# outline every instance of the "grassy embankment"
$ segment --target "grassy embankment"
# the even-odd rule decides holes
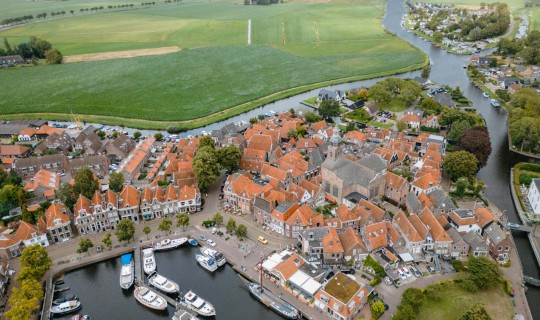
[[[520,185],[525,184],[526,186],[530,185],[532,179],[536,178],[540,178],[540,165],[532,163],[520,162],[514,166],[514,172],[513,179],[512,183],[514,184],[514,189],[516,193],[521,206],[523,211],[525,207],[523,201],[523,195],[520,189]]]
[[[421,67],[427,60],[424,55],[403,41],[385,32],[380,25],[384,2],[364,2],[357,4],[335,2],[331,4],[290,3],[267,7],[249,6],[221,2],[213,3],[192,3],[176,6],[79,16],[27,25],[0,33],[14,43],[25,40],[34,34],[50,41],[66,55],[109,51],[178,46],[182,51],[165,55],[27,68],[17,68],[0,71],[0,82],[4,85],[0,95],[0,108],[3,118],[23,118],[31,114],[49,119],[67,120],[71,111],[81,116],[82,120],[137,127],[162,129],[172,126],[193,128],[231,117],[269,102],[322,86],[405,72]],[[252,19],[252,47],[247,46],[247,19]]]

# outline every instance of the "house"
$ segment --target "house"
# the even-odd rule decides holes
[[[344,142],[355,144],[361,146],[365,143],[367,142],[367,136],[363,133],[359,131],[355,130],[353,130],[344,134],[343,139]]]
[[[510,257],[512,245],[512,241],[508,232],[502,229],[500,225],[496,223],[491,223],[484,231],[483,237],[489,247],[489,252],[494,259],[499,262],[506,262]]]
[[[10,230],[1,227],[0,240],[0,259],[4,260],[8,260],[21,255],[22,250],[21,241],[14,236],[14,235],[10,233]]]
[[[341,155],[341,148],[333,145],[328,147],[328,155],[321,169],[322,181],[322,185],[327,198],[334,202],[340,204],[349,196],[357,195],[361,198],[366,199],[371,199],[381,197],[384,193],[384,189],[386,178],[386,162],[380,156],[373,154],[367,156],[357,161],[350,160],[348,157]]]
[[[72,177],[74,177],[77,171],[85,167],[88,168],[96,175],[104,176],[108,174],[109,170],[109,161],[107,157],[103,155],[94,155],[92,156],[85,156],[72,159],[69,162],[70,172]]]
[[[363,285],[359,283],[340,272],[338,272],[315,294],[315,307],[326,313],[326,316],[332,319],[346,320],[350,320],[358,318],[357,313],[366,305],[368,297],[371,292]]]
[[[302,253],[307,255],[310,263],[318,264],[322,263],[324,250],[322,240],[325,235],[329,233],[329,227],[316,227],[304,229],[299,231],[298,235],[298,239],[301,244]]]
[[[38,244],[43,247],[49,247],[49,242],[46,234],[40,230],[35,226],[24,221],[22,221],[14,235],[16,239],[21,241],[26,248],[33,245]]]
[[[418,196],[422,193],[429,193],[436,189],[438,186],[438,179],[435,178],[431,173],[427,173],[420,176],[416,175],[417,178],[410,184],[410,192],[417,196]]]
[[[60,179],[59,174],[45,169],[40,169],[34,176],[32,181],[25,184],[24,188],[28,191],[33,192],[37,198],[42,198],[53,199],[56,193],[60,187]]]
[[[347,97],[344,91],[336,90],[337,91],[332,91],[325,89],[321,89],[318,94],[317,99],[318,101],[331,100],[338,101],[338,102],[343,100]]]
[[[135,141],[124,134],[120,134],[113,140],[106,145],[105,150],[107,154],[110,159],[114,157],[117,158],[125,158],[133,149],[136,145]]]
[[[500,85],[502,89],[507,89],[513,84],[520,84],[521,82],[522,81],[518,78],[514,77],[505,77],[500,81]]]
[[[119,195],[118,206],[118,211],[120,218],[120,220],[125,219],[130,219],[136,223],[140,220],[139,215],[140,193],[134,186],[130,185],[124,185],[123,189]]]
[[[138,179],[141,173],[141,171],[149,157],[150,157],[153,145],[155,142],[155,138],[152,136],[148,136],[133,149],[130,153],[127,158],[122,161],[119,167],[119,172],[122,173],[126,181],[132,181]]]
[[[20,145],[0,145],[0,158],[22,158],[27,156],[31,153],[31,149],[28,147]]]
[[[338,268],[344,263],[344,249],[341,243],[341,240],[337,232],[336,228],[332,227],[328,227],[328,233],[323,236],[321,240],[323,249],[323,260],[325,265],[333,269]]]
[[[49,135],[36,147],[34,151],[38,154],[43,154],[49,150],[57,150],[64,154],[64,155],[68,155],[72,147],[72,142],[71,137],[66,133],[64,132],[60,134],[54,133]]]
[[[468,232],[470,233],[463,234],[462,237],[465,242],[469,245],[469,255],[476,257],[483,256],[487,256],[489,251],[489,248],[484,239],[475,232]]]
[[[45,169],[57,173],[63,172],[67,170],[69,166],[69,163],[67,157],[61,154],[56,154],[52,155],[47,155],[40,157],[33,157],[18,159],[14,161],[12,168],[22,178],[32,177],[41,169]]]
[[[494,60],[496,60],[495,58],[485,57],[479,57],[478,61],[478,65],[484,67],[489,67]]]
[[[403,116],[401,120],[406,122],[410,128],[420,129],[421,120],[423,116],[423,110],[418,108],[414,108],[405,111]]]
[[[71,227],[70,214],[69,209],[63,204],[56,201],[51,204],[49,208],[45,211],[44,216],[39,219],[38,224],[39,228],[43,230],[47,230],[49,237],[53,243],[59,243],[64,242],[70,240],[73,236],[73,232]]]
[[[28,141],[30,141],[34,139],[37,131],[38,130],[32,127],[27,127],[25,128],[19,132],[18,137],[17,137],[19,142]]]
[[[24,64],[26,63],[24,59],[19,55],[12,55],[8,56],[1,56],[0,59],[0,66],[10,66],[20,64]]]
[[[91,206],[92,202],[87,198],[80,194],[74,208],[74,215],[75,225],[80,236],[94,233],[98,231],[95,224],[95,220],[92,214]]]
[[[436,254],[443,255],[449,254],[452,240],[446,232],[439,222],[428,208],[424,208],[418,215],[418,216],[427,229],[427,233],[423,234],[419,231],[420,235],[426,240],[424,244],[424,251],[432,251]]]
[[[179,212],[184,213],[188,213],[192,214],[198,212],[202,210],[201,194],[197,186],[191,186],[185,185],[178,191],[177,206]],[[168,196],[176,191],[170,184],[165,195],[165,200],[169,202],[172,201],[172,196]],[[169,214],[174,215],[177,211],[170,207],[169,210],[165,209],[165,215]]]
[[[283,202],[275,207],[271,214],[270,228],[279,235],[291,237],[292,234],[291,225],[287,223],[287,222],[300,206],[297,202]]]
[[[348,264],[352,259],[353,266],[357,266],[366,259],[369,253],[366,246],[364,242],[353,227],[349,227],[339,234],[339,238],[341,242],[343,249],[343,257],[344,261]]]
[[[116,193],[109,189],[102,195],[98,190],[94,195],[92,202],[93,217],[98,230],[99,231],[114,229],[120,220],[118,212],[118,203],[119,205],[118,196]]]
[[[453,101],[452,97],[449,93],[445,92],[435,92],[432,97],[439,105],[443,106],[447,106],[451,108],[455,108],[456,107],[456,103]]]
[[[522,88],[522,85],[519,83],[513,83],[509,85],[508,89],[508,93],[512,94],[516,92],[517,91]]]
[[[534,214],[536,215],[540,215],[540,178],[534,178],[531,183],[527,194],[527,198]]]
[[[437,115],[432,114],[428,116],[423,118],[421,122],[421,126],[424,127],[426,127],[434,129],[438,129],[440,128],[439,119]]]
[[[424,238],[420,235],[403,211],[399,210],[397,214],[393,218],[392,223],[396,229],[401,235],[405,242],[405,248],[409,253],[414,254],[420,254],[422,251],[424,242]]]
[[[458,209],[451,211],[448,215],[448,220],[451,226],[457,230],[460,233],[477,232],[480,228],[477,223],[476,217],[472,211],[468,209]]]
[[[428,86],[432,84],[432,82],[428,79],[417,76],[413,78],[415,79],[414,80],[419,83],[423,90],[424,89],[428,87]]]
[[[385,189],[384,194],[386,198],[398,205],[404,205],[406,198],[408,194],[409,187],[409,183],[406,178],[400,176],[391,172],[387,172],[386,177]]]
[[[260,195],[264,190],[260,185],[253,181],[253,177],[251,174],[244,172],[238,172],[230,175],[226,181],[224,187],[224,202],[246,213],[250,213],[253,202],[256,195]]]
[[[450,252],[450,258],[453,259],[465,261],[467,259],[470,248],[469,244],[464,240],[462,236],[457,229],[453,228],[449,228],[447,231],[448,235],[451,237],[452,241]]]

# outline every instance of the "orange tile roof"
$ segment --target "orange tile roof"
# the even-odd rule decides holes
[[[357,220],[359,217],[356,213],[350,210],[346,205],[342,204],[337,208],[336,212],[336,216],[343,222],[347,222]]]
[[[47,229],[53,227],[55,220],[59,219],[62,223],[66,223],[70,221],[68,214],[68,210],[66,206],[58,202],[53,202],[45,212],[43,217],[40,218],[38,224],[41,229]]]
[[[320,120],[322,121],[316,122],[311,124],[311,129],[315,132],[317,132],[328,127],[328,125],[325,120]]]
[[[96,206],[98,205],[102,205],[103,201],[103,198],[101,194],[98,190],[96,190],[92,198],[92,205]]]
[[[407,122],[407,123],[411,122],[415,122],[419,123],[420,122],[420,118],[417,115],[413,114],[405,114],[402,118],[401,120]]]
[[[433,205],[433,204],[430,199],[426,194],[425,192],[421,192],[421,193],[418,197],[418,199],[424,208],[425,207],[431,208]]]
[[[424,224],[416,214],[411,214],[408,218],[408,219],[414,227],[415,229],[423,240],[425,240],[429,231]]]
[[[424,154],[422,157],[422,159],[428,159],[433,161],[439,164],[440,165],[442,165],[443,158],[441,153],[435,150],[432,150],[428,149]]]
[[[429,173],[423,175],[419,178],[413,181],[412,185],[413,185],[421,189],[425,190],[431,187],[436,186],[438,181]]]
[[[279,168],[270,165],[265,163],[262,167],[261,174],[267,176],[272,177],[280,181],[284,182],[287,178],[287,172]]]
[[[341,243],[341,241],[337,232],[335,228],[331,227],[328,228],[328,233],[323,236],[321,241],[322,243],[323,249],[325,253],[343,253],[344,249]]]
[[[145,187],[142,193],[141,199],[141,203],[142,201],[146,201],[148,204],[152,203],[153,197],[154,192],[153,189],[148,186],[146,187]]]
[[[272,211],[271,215],[277,220],[284,222],[288,221],[289,219],[295,212],[299,207],[298,203],[294,203],[293,205],[289,207],[286,211],[282,213],[275,209]]]
[[[299,270],[302,265],[304,265],[305,261],[305,260],[298,255],[296,254],[292,254],[289,258],[282,262],[277,265],[274,269],[275,270],[280,273],[283,279],[288,280],[295,272]]]
[[[274,145],[273,144],[272,137],[269,135],[255,135],[249,139],[247,147],[251,149],[254,149],[264,151],[268,153],[270,153],[273,149]]]
[[[344,134],[344,139],[345,139],[351,142],[361,143],[362,142],[366,142],[367,140],[367,136],[363,133],[357,130],[352,130],[354,131],[350,131]]]
[[[56,128],[51,127],[47,125],[43,125],[37,130],[36,134],[41,135],[50,135],[54,133],[60,135],[64,132],[62,129]]]
[[[405,178],[395,174],[391,172],[387,172],[386,179],[386,185],[396,190],[400,190],[405,184],[407,180]]]
[[[368,252],[364,242],[354,229],[350,226],[344,231],[344,232],[340,234],[340,237],[341,243],[343,247],[344,252],[347,253],[351,251],[355,246],[360,246],[360,247],[364,252]]]
[[[34,176],[34,179],[32,187],[34,190],[40,187],[41,186],[47,188],[53,189],[54,190],[58,190],[60,186],[60,180],[59,175],[53,172],[44,169],[40,169]]]
[[[423,223],[428,227],[430,232],[432,236],[435,241],[441,242],[451,241],[451,239],[444,229],[428,208],[424,208],[418,216]]]
[[[285,170],[290,171],[294,178],[305,174],[308,168],[308,162],[304,160],[302,155],[298,151],[293,151],[276,160],[276,162],[281,169]]]
[[[365,235],[369,245],[371,251],[379,249],[388,245],[388,234],[386,223],[385,221],[380,221],[382,222],[375,223],[365,226]]]
[[[477,220],[475,216],[473,215],[469,217],[462,218],[459,216],[453,211],[448,214],[451,219],[459,226],[469,225],[476,224],[477,222]]]
[[[494,215],[493,214],[489,209],[485,208],[479,208],[474,211],[474,212],[477,218],[477,224],[481,227],[479,228],[484,228],[486,224],[494,220],[496,220]]]
[[[37,130],[34,128],[29,127],[24,129],[19,132],[19,135],[26,135],[31,137],[37,133]]]
[[[399,210],[397,214],[393,217],[393,221],[394,221],[401,231],[404,237],[405,237],[411,242],[421,242],[423,239],[403,212],[403,211]]]
[[[0,145],[0,156],[20,156],[29,150],[30,148],[20,145]]]
[[[298,149],[313,149],[317,147],[317,145],[313,139],[312,139],[302,138],[304,139],[300,139],[295,143],[295,147]]]
[[[172,201],[179,200],[178,193],[176,189],[173,185],[174,184],[169,184],[167,188],[166,189],[164,197],[164,201]],[[182,196],[188,196],[192,195],[191,190],[189,190],[190,187],[185,186],[182,188],[186,190],[184,195]],[[193,198],[189,198],[192,199],[194,198],[194,191],[193,194]]]
[[[115,208],[117,205],[118,201],[117,194],[111,190],[109,189],[108,189],[105,194],[105,200],[106,202],[112,204]]]
[[[302,179],[301,181],[300,179],[299,186],[301,187],[311,194],[312,196],[316,196],[319,192],[320,190],[320,186],[308,180],[304,179]]]
[[[303,227],[310,227],[312,223],[312,218],[316,216],[315,212],[308,206],[304,204],[300,208],[299,206],[285,222],[289,225],[299,225]]]
[[[178,198],[179,201],[186,200],[195,199],[198,192],[198,189],[195,187],[186,185],[180,190]]]
[[[134,187],[131,185],[125,185],[122,190],[120,194],[120,198],[122,201],[119,205],[120,208],[125,208],[129,207],[138,206],[140,202],[140,194],[138,190]]]
[[[361,199],[359,203],[356,205],[359,206],[364,207],[371,215],[375,220],[376,221],[380,221],[382,220],[385,213],[385,211],[374,204],[364,199]]]
[[[91,201],[85,197],[81,194],[80,194],[75,206],[75,215],[78,216],[79,212],[79,211],[84,210],[89,214],[93,213],[90,211]]]
[[[15,238],[22,241],[32,239],[32,233],[36,233],[37,236],[41,236],[45,234],[41,231],[35,226],[24,221],[22,221],[14,235]]]

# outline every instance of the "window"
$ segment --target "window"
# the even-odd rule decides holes
[[[509,251],[510,249],[511,248],[507,246],[506,248],[505,246],[505,251]]]
[[[325,192],[330,193],[330,186],[329,182],[325,182]]]
[[[339,193],[338,187],[334,185],[333,188],[333,195],[334,197],[338,197],[338,191]]]
[[[498,251],[502,251],[502,246],[499,246],[498,249]]]

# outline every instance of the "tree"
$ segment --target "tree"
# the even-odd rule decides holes
[[[460,121],[452,124],[451,129],[447,136],[448,138],[453,140],[455,141],[461,136],[463,132],[471,127],[470,123],[466,120],[462,120]]]
[[[149,226],[145,226],[143,229],[143,234],[144,232],[146,236],[147,234],[147,240],[149,239],[149,235],[151,232],[151,227]]]
[[[207,190],[209,186],[215,182],[219,176],[219,172],[221,167],[216,156],[216,151],[208,146],[206,146],[199,149],[193,160],[193,170],[194,170],[198,185],[201,190]]]
[[[78,254],[87,253],[90,248],[94,247],[94,245],[90,239],[86,238],[82,238],[79,243],[79,248],[78,246],[77,252]]]
[[[323,117],[324,118],[329,118],[337,116],[341,113],[339,104],[337,101],[333,100],[323,100],[320,104],[318,110],[319,115]]]
[[[239,164],[242,154],[239,148],[235,144],[231,144],[226,147],[217,150],[217,157],[219,161],[220,166],[230,172],[234,171],[238,168]]]
[[[142,136],[141,132],[137,131],[133,134],[134,139],[138,139]]]
[[[218,226],[223,223],[224,219],[222,215],[218,212],[217,211],[214,215],[212,220],[213,220],[216,225],[217,226]]]
[[[392,94],[386,87],[382,82],[378,82],[370,88],[369,93],[372,98],[378,103],[383,103],[383,104],[391,100],[392,96]]]
[[[21,271],[17,279],[19,281],[27,279],[32,279],[40,281],[45,274],[50,268],[52,262],[48,255],[47,250],[43,247],[37,244],[25,248],[22,252],[20,259],[21,267]]]
[[[254,124],[258,123],[258,119],[255,117],[253,117],[249,119],[250,124]]]
[[[117,224],[115,234],[120,242],[125,241],[129,242],[134,237],[135,231],[135,227],[133,221],[129,219],[123,219]]]
[[[33,318],[33,313],[38,310],[40,306],[39,302],[43,295],[41,284],[36,279],[28,279],[21,282],[19,287],[14,287],[11,295],[9,298],[9,303],[10,307],[8,311],[4,313],[5,318],[9,320],[29,320]]]
[[[492,150],[489,134],[487,127],[480,126],[476,126],[467,129],[463,131],[458,141],[456,150],[464,150],[469,152],[475,155],[478,160],[479,169],[483,167],[487,164],[490,154]]]
[[[410,305],[416,312],[418,312],[423,303],[424,296],[422,290],[412,287],[411,288],[407,288],[403,293],[402,298],[402,302],[400,303],[405,303]]]
[[[428,113],[433,114],[438,114],[441,112],[442,108],[434,99],[430,98],[426,98],[421,101],[420,106],[422,109]]]
[[[495,92],[495,94],[505,102],[506,102],[510,101],[511,97],[511,96],[508,92],[508,91],[501,89],[497,89]]]
[[[236,233],[237,237],[241,240],[247,236],[247,229],[245,225],[244,224],[240,224],[236,229]]]
[[[422,68],[421,77],[427,79],[428,79],[431,71],[431,66],[432,65],[428,64],[426,65]]]
[[[6,184],[0,191],[0,216],[8,215],[10,210],[18,207],[22,208],[26,206],[26,202],[28,197],[28,193],[20,186],[16,185]]]
[[[178,213],[177,216],[177,227],[182,226],[183,230],[185,230],[185,227],[189,226],[190,221],[190,217],[187,214],[183,213]]]
[[[364,88],[362,89],[358,92],[358,96],[362,101],[366,101],[368,99],[369,95],[369,93],[367,89]]]
[[[484,305],[481,303],[476,303],[463,314],[459,319],[460,320],[490,320],[492,319],[487,312]]]
[[[207,146],[212,148],[213,150],[215,147],[215,143],[212,137],[207,135],[200,137],[199,139],[199,148],[201,148]]]
[[[383,314],[385,310],[384,303],[380,301],[375,301],[371,306],[372,315],[372,319],[378,319]]]
[[[444,37],[444,35],[439,31],[435,31],[433,35],[433,38],[435,42],[441,42]]]
[[[102,140],[106,137],[106,133],[104,131],[100,130],[97,132],[97,136]]]
[[[163,138],[163,134],[159,132],[155,134],[154,135],[154,139],[155,137],[156,141],[161,141]]]
[[[109,189],[115,192],[119,192],[121,191],[124,184],[124,177],[122,173],[116,172],[112,172],[109,177]]]
[[[501,283],[502,279],[502,273],[496,263],[489,259],[481,256],[477,257],[470,256],[468,259],[468,271],[467,278],[473,281],[479,289],[487,289],[492,288],[496,286]]]
[[[59,189],[57,193],[57,198],[69,208],[72,210],[77,200],[77,193],[76,195],[73,189],[73,186],[69,184],[62,184]]]
[[[395,320],[416,320],[417,318],[417,314],[412,307],[408,304],[404,304],[400,303],[397,308],[397,312],[396,313],[392,319]]]
[[[229,219],[226,226],[226,230],[230,233],[236,229],[236,222],[233,218],[229,218]]]
[[[172,221],[167,217],[166,217],[162,219],[162,220],[158,226],[158,230],[161,231],[166,232],[164,233],[169,233],[170,229],[172,225]]]
[[[475,175],[478,170],[478,161],[476,157],[471,153],[466,151],[457,151],[449,154],[443,161],[443,170],[454,180],[463,177],[470,179]]]
[[[99,190],[99,182],[94,176],[93,172],[89,168],[85,166],[78,170],[75,175],[74,180],[73,187],[73,191],[76,195],[81,194],[87,198],[91,199],[96,191]]]
[[[407,122],[406,122],[402,120],[398,120],[397,122],[396,120],[396,127],[399,132],[400,132],[407,129],[408,127],[408,126]]]
[[[51,49],[46,51],[45,54],[46,63],[49,64],[61,64],[63,57],[63,56],[58,49],[53,48]]]
[[[32,51],[32,55],[36,57],[41,59],[44,58],[49,59],[47,58],[47,54],[48,50],[50,52],[56,50],[60,56],[60,62],[56,62],[59,63],[61,62],[61,56],[60,52],[52,47],[51,43],[45,40],[35,37],[31,37],[29,42],[28,43],[28,44]]]
[[[290,112],[293,117],[294,117],[296,112],[294,108],[290,108],[289,112]]]
[[[457,180],[455,185],[456,187],[456,195],[460,198],[462,198],[465,194],[467,186],[468,188],[469,183],[467,178],[463,177],[462,177]]]
[[[101,242],[103,246],[103,247],[107,247],[109,251],[112,249],[112,245],[111,234],[110,232],[107,232],[103,238]]]
[[[304,119],[309,123],[314,123],[322,120],[322,118],[318,115],[313,112],[305,112],[304,115]]]

